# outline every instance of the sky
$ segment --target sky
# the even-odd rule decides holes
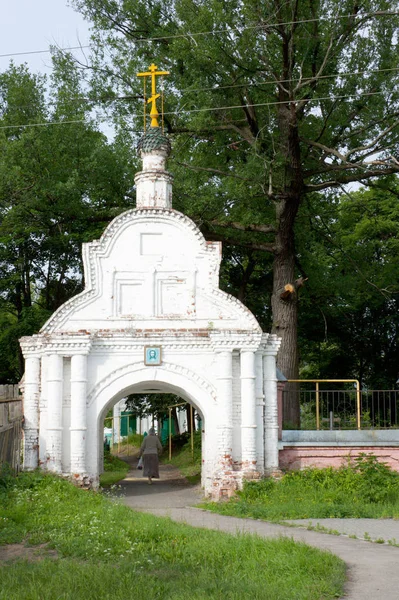
[[[61,47],[68,47],[88,44],[90,34],[89,29],[89,24],[83,20],[83,17],[69,6],[67,0],[4,0],[0,2],[1,8],[0,31],[0,55],[46,50],[52,45],[57,45]],[[33,72],[49,73],[51,62],[49,53],[41,54],[28,54],[4,57],[0,57],[0,71],[7,69],[11,58],[18,64],[26,62]],[[77,57],[81,56],[80,51],[74,51]]]

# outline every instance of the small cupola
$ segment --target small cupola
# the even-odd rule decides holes
[[[156,105],[156,100],[161,96],[156,91],[156,76],[169,74],[167,71],[159,71],[153,63],[147,72],[138,74],[138,76],[146,78],[151,76],[152,86],[152,95],[147,101],[145,97],[145,103],[151,103],[151,124],[139,141],[137,148],[141,156],[143,168],[135,177],[136,191],[136,208],[172,208],[172,188],[173,178],[171,174],[166,171],[166,162],[171,150],[171,144],[169,138],[163,131],[163,127],[159,126],[158,120],[159,114]]]

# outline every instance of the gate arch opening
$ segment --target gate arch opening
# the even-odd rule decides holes
[[[88,421],[97,426],[88,428],[87,437],[88,447],[95,450],[89,453],[89,471],[96,474],[97,481],[103,467],[103,430],[105,417],[111,408],[119,401],[131,394],[146,394],[154,390],[158,393],[169,393],[177,396],[193,406],[201,417],[202,425],[202,458],[201,483],[205,490],[210,490],[215,436],[215,424],[208,418],[208,414],[215,402],[209,389],[205,389],[195,381],[189,379],[180,373],[171,372],[163,368],[152,369],[145,368],[135,371],[127,371],[111,380],[106,381],[98,390],[96,395],[91,398],[90,406],[91,416]]]

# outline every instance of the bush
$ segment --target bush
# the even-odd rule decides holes
[[[259,482],[246,482],[242,491],[237,493],[237,497],[227,503],[211,506],[212,510],[226,514],[255,517],[270,520],[321,518],[364,518],[399,517],[399,473],[391,469],[385,464],[378,461],[374,455],[363,454],[353,459],[348,458],[347,463],[338,469],[330,468],[321,469],[311,468],[287,473],[280,480],[266,479]]]
[[[178,450],[183,448],[190,440],[190,434],[186,432],[184,432],[184,433],[172,435],[172,447],[174,450]],[[169,438],[168,437],[165,443],[165,447],[168,446],[169,442]]]

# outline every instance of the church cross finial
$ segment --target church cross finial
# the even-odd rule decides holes
[[[156,101],[161,95],[156,93],[156,76],[168,75],[170,73],[167,71],[160,71],[157,66],[153,63],[149,68],[148,72],[137,73],[137,77],[151,77],[152,93],[151,97],[147,101],[147,103],[151,103],[151,110],[150,114],[151,120],[151,127],[159,127],[158,119],[159,115],[156,104]]]

